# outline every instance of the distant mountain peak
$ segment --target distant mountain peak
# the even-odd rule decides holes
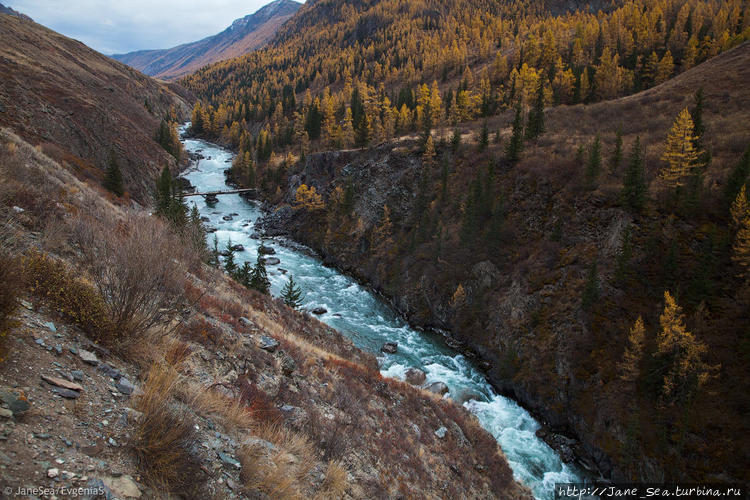
[[[288,19],[295,14],[302,4],[293,0],[275,0],[253,13],[234,20],[231,25],[221,32],[198,41],[163,50],[149,50],[113,55],[112,57],[152,76],[168,79],[176,79],[191,73],[206,65],[246,54],[263,46],[273,37],[280,26]]]

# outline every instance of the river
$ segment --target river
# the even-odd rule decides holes
[[[359,348],[377,354],[382,375],[403,379],[408,367],[419,368],[426,373],[427,383],[443,381],[450,390],[448,395],[458,399],[464,394],[476,394],[478,399],[464,403],[465,407],[477,416],[484,428],[496,438],[509,462],[516,478],[530,487],[538,499],[552,498],[554,482],[580,482],[581,473],[562,461],[553,449],[534,434],[541,426],[528,412],[512,400],[496,393],[480,371],[467,358],[448,347],[439,337],[414,329],[367,288],[308,254],[282,245],[283,241],[268,239],[264,243],[275,248],[280,264],[267,266],[272,295],[279,295],[290,273],[304,292],[302,307],[308,310],[323,306],[328,312],[317,317],[350,338]],[[217,229],[215,233],[207,235],[211,246],[215,234],[220,249],[224,249],[228,241],[243,245],[245,250],[234,254],[236,262],[255,261],[260,240],[251,238],[254,222],[263,215],[259,207],[235,194],[219,196],[219,202],[210,208],[201,197],[188,198],[190,204],[196,203],[201,215],[211,220],[206,224]],[[214,144],[194,139],[182,139],[187,152],[200,153],[204,158],[196,162],[183,175],[200,192],[226,190],[224,170],[231,166],[232,153]],[[388,341],[398,342],[398,351],[394,354],[380,353],[381,346]],[[222,219],[233,213],[230,222]]]

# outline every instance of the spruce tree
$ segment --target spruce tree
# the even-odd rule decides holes
[[[302,292],[300,288],[295,283],[291,274],[289,279],[282,291],[282,297],[285,304],[290,307],[295,309],[299,307],[301,303],[302,296]]]
[[[741,189],[746,183],[747,179],[750,174],[750,146],[748,146],[741,158],[735,165],[729,175],[726,182],[726,186],[724,190],[724,199],[725,207],[730,207]]]
[[[235,279],[241,284],[247,288],[250,288],[250,282],[252,274],[252,267],[248,261],[245,261],[235,274]]]
[[[525,135],[526,141],[532,141],[537,139],[545,130],[544,109],[545,105],[544,86],[544,78],[540,77],[537,89],[534,106],[529,112]]]
[[[482,126],[480,133],[479,142],[479,150],[484,151],[489,144],[489,135],[488,128],[486,120]]]
[[[225,270],[230,276],[235,277],[237,270],[237,265],[234,259],[234,247],[232,243],[230,238],[227,242],[225,253],[224,268]]]
[[[643,153],[640,142],[640,137],[636,137],[631,152],[623,183],[622,197],[625,205],[635,212],[639,212],[643,207],[645,203],[647,188],[645,178],[645,171],[643,161]]]
[[[162,216],[166,216],[170,207],[172,195],[172,178],[168,167],[166,165],[162,170],[161,174],[157,181],[156,190],[156,213]]]
[[[461,134],[459,129],[455,128],[452,135],[451,140],[451,150],[452,150],[454,154],[458,153],[461,143]]]
[[[117,196],[121,196],[124,194],[123,179],[122,174],[114,154],[111,154],[107,170],[106,169],[104,180],[104,187]]]
[[[264,294],[268,294],[270,289],[270,281],[268,280],[267,273],[263,256],[259,253],[257,257],[256,263],[251,273],[250,280],[250,287]]]
[[[622,146],[623,142],[622,137],[622,126],[620,125],[617,130],[616,134],[616,138],[615,147],[611,154],[609,163],[610,171],[614,173],[618,171],[622,162]]]
[[[521,104],[519,102],[515,108],[515,115],[512,128],[512,136],[505,149],[506,159],[511,162],[515,162],[519,160],[520,154],[523,148],[523,120]]]

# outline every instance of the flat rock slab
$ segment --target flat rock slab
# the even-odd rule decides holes
[[[41,375],[41,378],[45,381],[53,385],[67,389],[75,391],[83,391],[83,387],[79,384],[60,378],[52,376],[45,375]]]
[[[258,345],[260,349],[265,350],[270,352],[274,352],[279,346],[279,342],[272,338],[267,336],[261,336],[258,341]]]
[[[73,390],[66,389],[61,387],[56,387],[56,386],[52,388],[52,391],[56,393],[62,397],[69,399],[76,399],[80,396],[80,392]]]
[[[136,482],[128,475],[124,475],[119,477],[106,477],[101,479],[105,486],[106,486],[117,496],[121,498],[140,498],[142,494]]]
[[[87,364],[96,365],[99,363],[97,356],[93,353],[84,349],[80,349],[78,353],[80,358]]]

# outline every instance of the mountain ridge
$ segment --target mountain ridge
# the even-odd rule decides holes
[[[186,118],[192,96],[177,84],[165,85],[76,41],[25,18],[0,14],[0,30],[3,34],[3,43],[0,49],[0,72],[4,75],[0,83],[0,127],[8,127],[29,143],[40,146],[46,154],[65,163],[81,177],[100,183],[105,170],[114,157],[122,172],[127,190],[141,203],[149,200],[152,180],[165,164],[175,168],[176,160],[153,139],[161,119],[173,120]]]
[[[231,25],[221,32],[194,42],[185,43],[168,49],[141,50],[123,54],[115,54],[110,57],[136,68],[150,76],[171,80],[175,80],[209,64],[239,56],[262,46],[274,36],[278,28],[298,10],[302,4],[292,0],[277,0],[262,7],[256,12],[237,19]]]

